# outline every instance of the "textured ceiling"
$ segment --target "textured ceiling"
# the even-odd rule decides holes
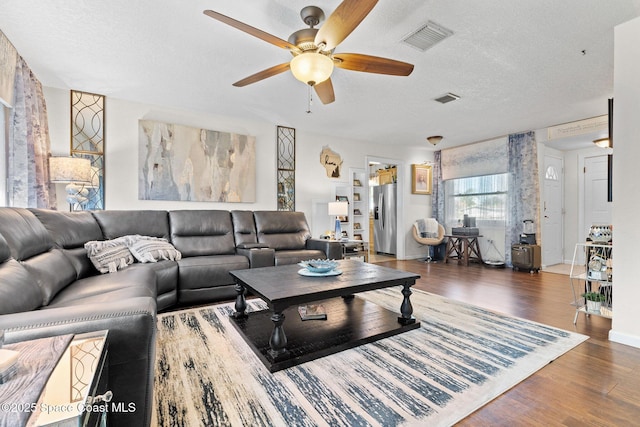
[[[232,87],[232,83],[258,71],[289,60],[290,53],[205,16],[202,10],[213,9],[286,40],[293,31],[306,27],[298,13],[310,0],[245,0],[241,1],[117,0],[2,0],[0,7],[0,27],[45,86],[88,91],[111,97],[170,107],[261,120],[319,134],[366,141],[432,147],[424,141],[428,135],[444,135],[440,149],[605,114],[608,99],[613,94],[613,27],[640,15],[640,0],[499,0],[487,1],[445,0],[382,0],[336,51],[387,57],[416,64],[410,77],[394,77],[336,69],[332,76],[337,101],[326,106],[314,99],[311,115],[306,113],[308,89],[287,72],[243,88]],[[424,53],[400,42],[401,39],[430,20],[452,30],[455,34]],[[450,91],[462,99],[443,105],[432,100]],[[315,2],[329,15],[341,2],[337,0]]]

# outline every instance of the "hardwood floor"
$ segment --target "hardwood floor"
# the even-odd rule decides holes
[[[421,274],[415,288],[560,328],[588,335],[589,339],[460,422],[459,426],[575,426],[580,425],[603,426],[623,426],[640,425],[640,349],[608,341],[611,320],[595,316],[586,317],[581,313],[576,326],[572,325],[575,311],[571,304],[573,297],[568,276],[543,272],[537,274],[472,265],[468,267],[445,263],[428,264],[416,260],[380,262],[381,265]]]

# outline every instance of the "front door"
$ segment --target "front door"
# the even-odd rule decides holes
[[[561,158],[545,155],[544,160],[545,173],[544,178],[542,224],[542,265],[547,266],[563,263],[563,215],[562,211],[563,187],[563,161]]]

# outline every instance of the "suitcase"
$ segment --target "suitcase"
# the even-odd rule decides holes
[[[537,272],[541,269],[541,248],[539,245],[517,244],[513,244],[511,250],[511,254],[513,270],[528,270],[530,273]]]

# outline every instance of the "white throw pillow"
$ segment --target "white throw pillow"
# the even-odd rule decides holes
[[[125,237],[116,239],[103,241],[92,241],[86,242],[84,246],[91,261],[98,271],[102,273],[112,273],[124,268],[134,262],[133,256],[129,249]]]
[[[163,238],[157,238],[145,236],[137,236],[136,240],[132,238],[129,244],[129,249],[138,262],[144,263],[149,262],[156,262],[160,260],[172,260],[176,261],[181,259],[181,254],[173,245]]]

